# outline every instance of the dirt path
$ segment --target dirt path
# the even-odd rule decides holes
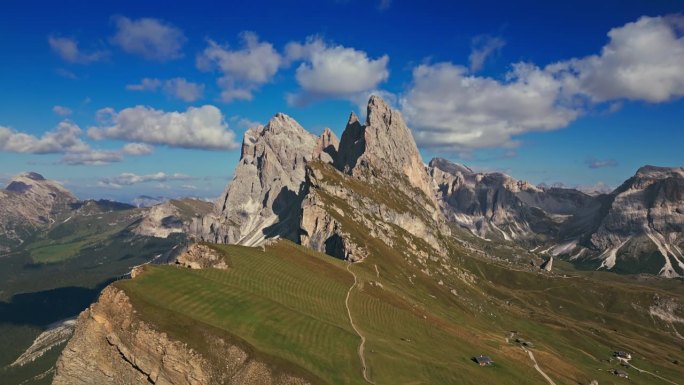
[[[356,286],[358,281],[356,274],[351,270],[352,263],[350,262],[347,266],[347,270],[351,273],[354,278],[354,283],[349,289],[347,293],[345,301],[345,305],[348,315],[350,323],[353,329],[360,338],[361,341],[358,349],[358,353],[362,368],[362,374],[365,381],[370,384],[376,384],[368,378],[367,372],[367,368],[364,351],[365,351],[365,344],[366,340],[365,338],[355,324],[349,307],[349,301],[350,295],[352,291]]]
[[[524,347],[520,347],[526,352],[527,352],[530,358],[534,364],[534,368],[545,378],[550,385],[556,385],[554,381],[540,368],[532,352]]]
[[[662,377],[654,373],[638,368],[633,365],[628,361],[624,360],[620,360],[623,362],[627,363],[627,365],[641,373],[645,373],[651,375],[655,377],[671,384],[678,385],[680,385],[677,383]]]

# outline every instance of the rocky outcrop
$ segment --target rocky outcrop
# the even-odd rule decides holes
[[[317,138],[305,130],[294,120],[288,116],[278,113],[264,126],[250,128],[244,135],[241,157],[232,181],[216,204],[213,214],[207,216],[194,225],[194,230],[199,239],[214,242],[248,245],[252,246],[262,244],[267,238],[280,237],[294,240],[298,239],[299,217],[299,210],[303,197],[303,186],[305,175],[305,165],[312,159],[317,143]]]
[[[337,258],[352,261],[359,261],[366,257],[366,252],[350,239],[349,234],[343,231],[342,225],[330,212],[333,208],[324,201],[319,192],[321,188],[328,187],[322,182],[324,178],[318,168],[307,168],[307,186],[309,190],[305,199],[302,204],[302,214],[300,224],[301,234],[300,243],[305,246]],[[337,189],[337,196],[344,196],[347,192],[342,189]],[[337,210],[336,214],[340,216],[346,216],[342,210]]]
[[[200,200],[189,198],[182,199],[173,199],[153,206],[143,210],[142,219],[138,225],[132,231],[138,235],[162,238],[168,238],[170,235],[180,233],[189,233],[192,231],[194,222],[211,212],[214,206],[211,203]]]
[[[5,239],[7,244],[19,244],[28,236],[32,230],[49,225],[55,221],[55,217],[72,209],[70,205],[78,201],[74,195],[57,182],[45,179],[42,175],[34,172],[28,172],[13,177],[5,190],[0,190],[0,239]]]
[[[152,206],[145,215],[139,225],[135,228],[134,232],[140,235],[161,238],[166,238],[175,233],[184,233],[184,224],[180,216],[177,208],[168,202]]]
[[[431,181],[422,160],[415,141],[399,111],[391,109],[379,96],[371,96],[368,103],[366,124],[361,125],[356,116],[352,112],[340,142],[338,156],[335,160],[335,167],[348,174],[366,176],[368,171],[385,176],[388,180],[394,180],[398,174],[406,177],[412,186],[423,192],[428,197],[432,199],[434,194]]]
[[[423,163],[412,135],[398,111],[392,110],[380,97],[372,96],[368,103],[366,124],[361,124],[355,114],[351,113],[344,132],[332,167],[322,164],[311,164],[307,170],[307,196],[303,203],[300,225],[302,233],[300,240],[301,244],[339,258],[357,260],[365,257],[368,251],[350,234],[358,229],[348,227],[362,227],[364,232],[380,240],[389,246],[393,246],[400,238],[411,246],[420,258],[426,258],[434,253],[444,256],[445,248],[439,237],[450,234],[445,220],[438,207],[431,180]],[[397,228],[426,243],[429,248],[423,250],[412,240],[404,240]]]
[[[270,384],[275,385],[303,385],[309,383],[300,378],[286,374],[276,374],[268,365],[254,359],[243,349],[219,339],[212,339],[212,357],[206,357],[189,347],[186,343],[169,338],[167,334],[156,330],[154,326],[139,319],[126,293],[110,285],[102,293],[99,300],[79,316],[74,335],[58,360],[53,385],[99,385],[114,384],[119,385],[142,384],[207,385],[211,384],[242,385]]]
[[[215,268],[224,270],[229,268],[228,264],[220,254],[210,247],[202,244],[192,244],[182,253],[178,256],[175,262],[178,265],[194,269]]]
[[[339,145],[339,140],[335,134],[328,128],[326,127],[321,135],[318,139],[315,148],[314,147],[313,159],[322,161],[328,163],[333,163],[335,158],[337,157]]]
[[[553,268],[553,258],[552,256],[550,257],[540,265],[540,269],[549,272],[551,272]]]

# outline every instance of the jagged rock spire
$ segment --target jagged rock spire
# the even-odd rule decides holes
[[[365,125],[361,125],[356,116],[352,112],[341,140],[338,155],[334,165],[341,171],[352,174],[360,168],[372,168],[390,177],[394,174],[405,175],[413,186],[424,192],[429,197],[433,196],[430,180],[411,132],[398,111],[392,109],[378,96],[370,96],[367,108],[367,117]]]
[[[337,156],[339,145],[339,140],[335,134],[330,129],[326,127],[323,132],[319,137],[313,154],[313,158],[329,163],[333,163],[334,160]]]

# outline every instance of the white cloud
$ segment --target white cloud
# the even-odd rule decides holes
[[[308,104],[313,101],[327,98],[354,99],[360,94],[369,92],[388,79],[389,75],[388,65],[389,57],[384,55],[376,59],[369,58],[366,52],[346,47],[329,45],[319,38],[310,37],[305,43],[291,42],[286,46],[285,51],[286,56],[289,61],[303,61],[296,70],[296,79],[301,88],[299,93],[288,95],[288,103],[296,105]]]
[[[59,163],[70,165],[86,165],[97,166],[106,165],[115,162],[119,162],[123,160],[123,155],[121,151],[101,150],[89,150],[84,152],[72,153],[65,154],[62,158]]]
[[[654,103],[663,102],[684,96],[684,15],[671,15],[662,17],[641,17],[636,22],[628,23],[621,27],[611,29],[608,34],[610,42],[602,48],[600,55],[592,55],[584,58],[565,61],[549,66],[547,70],[554,73],[562,79],[566,92],[588,95],[592,101],[601,102],[618,99],[638,100]]]
[[[505,42],[502,38],[481,35],[476,37],[472,40],[472,48],[470,56],[469,54],[470,72],[476,72],[482,69],[487,58],[494,54],[497,54],[505,46]]]
[[[108,53],[105,51],[95,51],[88,53],[79,50],[78,43],[75,39],[63,37],[48,36],[48,43],[53,51],[64,60],[72,63],[87,64],[94,62],[103,60],[108,57]]]
[[[125,155],[150,155],[153,151],[152,146],[140,143],[128,143],[123,148],[116,150],[108,150],[94,149],[81,139],[82,130],[71,121],[66,120],[59,123],[55,130],[46,132],[40,137],[16,131],[10,128],[0,126],[0,151],[33,154],[64,154],[57,163],[71,165],[102,165],[122,161]]]
[[[159,172],[154,174],[140,175],[132,173],[123,173],[117,176],[108,178],[102,178],[97,185],[104,187],[109,187],[120,188],[121,186],[125,186],[142,183],[155,182],[161,183],[171,181],[187,181],[197,179],[188,175],[177,173],[171,174],[167,174],[163,172]]]
[[[121,16],[113,17],[117,30],[115,34],[111,39],[112,43],[118,46],[127,53],[139,55],[148,60],[165,61],[179,58],[183,56],[182,52],[182,48],[187,40],[182,31],[169,23],[153,18],[143,18],[134,20]]]
[[[137,84],[130,84],[126,86],[126,89],[130,91],[156,91],[161,88],[167,95],[188,102],[192,102],[202,98],[204,91],[204,85],[188,81],[184,78],[175,78],[164,81],[154,78],[144,78]]]
[[[92,127],[87,131],[90,137],[97,140],[106,139],[115,139],[152,144],[166,145],[170,147],[217,150],[238,148],[234,132],[229,129],[220,110],[214,106],[207,105],[200,107],[190,107],[184,112],[167,112],[143,106],[138,106],[124,109],[117,113],[111,108],[98,111],[98,119],[101,123],[102,127]]]
[[[465,67],[449,63],[423,64],[413,69],[413,81],[400,100],[402,110],[411,124],[416,130],[415,135],[420,145],[449,148],[456,151],[487,147],[514,147],[518,144],[515,137],[526,132],[552,130],[564,127],[598,103],[614,103],[608,108],[610,112],[624,99],[656,103],[684,97],[684,15],[661,17],[644,17],[609,32],[610,41],[603,47],[601,54],[554,63],[543,68],[527,63],[516,63],[503,80],[471,75]]]
[[[419,143],[426,146],[459,147],[473,148],[502,146],[511,147],[517,145],[512,136],[530,131],[558,129],[565,126],[580,114],[574,109],[562,106],[557,101],[560,90],[558,82],[553,76],[532,65],[516,64],[504,82],[490,78],[468,75],[468,68],[447,63],[439,63],[432,65],[420,65],[413,70],[413,84],[400,101],[402,109],[407,118],[417,130],[416,138]]]
[[[10,152],[22,153],[43,154],[73,152],[83,152],[89,150],[89,146],[80,139],[81,130],[75,123],[68,121],[61,121],[55,130],[46,132],[39,138],[33,135],[28,134],[16,131],[10,128],[0,126],[0,150]]]
[[[187,102],[192,102],[201,98],[204,91],[204,85],[196,83],[190,82],[183,78],[176,78],[165,81],[164,86],[164,91],[169,95]]]
[[[137,84],[132,84],[126,85],[126,90],[133,91],[156,91],[161,87],[162,83],[159,79],[153,78],[144,78]]]
[[[264,84],[270,81],[283,64],[283,59],[269,42],[260,42],[258,36],[252,32],[242,32],[241,37],[243,45],[240,49],[234,50],[227,46],[220,45],[213,41],[209,40],[207,48],[197,56],[197,67],[202,70],[218,70],[222,75],[217,82],[222,89],[221,97],[223,101],[228,102],[236,100],[252,100],[254,92]]]
[[[122,151],[123,153],[136,156],[143,155],[148,155],[153,153],[154,149],[153,147],[147,144],[141,143],[128,143],[123,146]]]
[[[58,105],[54,105],[52,109],[54,113],[60,116],[67,116],[72,114],[72,110],[70,108]]]

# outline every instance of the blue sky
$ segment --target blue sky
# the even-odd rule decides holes
[[[439,155],[480,170],[502,171],[534,183],[615,187],[645,164],[684,166],[684,101],[684,5],[679,1],[650,1],[500,2],[412,1],[406,0],[254,1],[246,2],[166,2],[162,5],[123,1],[100,4],[73,0],[50,4],[40,1],[5,1],[0,18],[0,178],[3,182],[18,172],[32,170],[63,182],[80,196],[128,200],[138,195],[218,197],[238,161],[241,137],[249,124],[264,123],[276,112],[286,112],[315,134],[328,125],[340,136],[350,110],[360,111],[370,93],[379,93],[403,113],[415,134],[425,161]]]

